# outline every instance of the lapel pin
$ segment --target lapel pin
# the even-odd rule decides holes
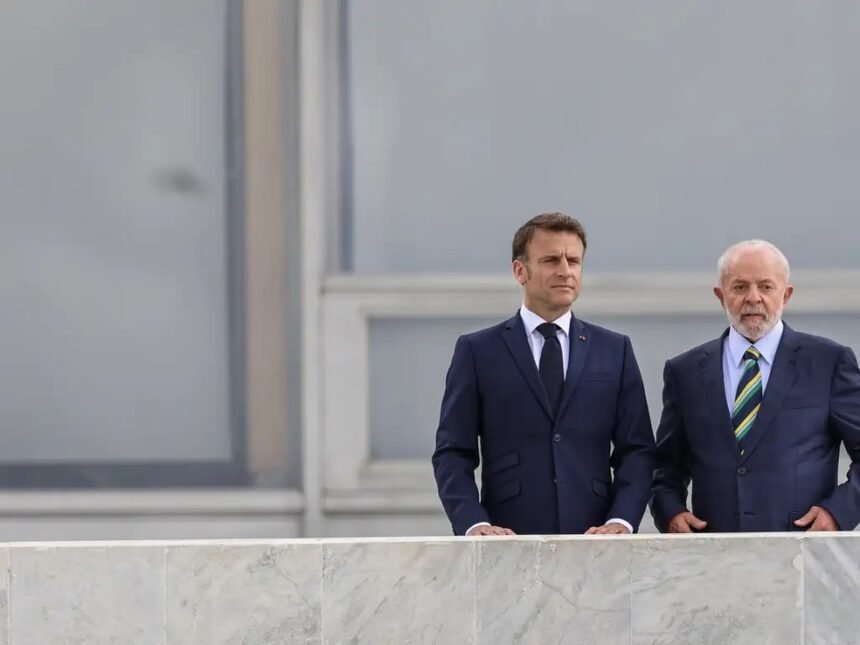
[[[586,337],[582,335],[580,335],[579,338],[582,341],[586,341]]]

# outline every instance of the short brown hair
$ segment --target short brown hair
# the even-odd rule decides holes
[[[541,214],[534,217],[520,227],[515,234],[512,243],[512,261],[525,259],[527,246],[532,239],[536,230],[540,229],[555,232],[567,232],[575,234],[579,237],[582,243],[584,253],[587,247],[586,234],[583,226],[577,219],[558,212]]]

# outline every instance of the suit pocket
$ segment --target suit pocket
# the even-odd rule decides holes
[[[487,492],[485,496],[485,501],[492,503],[499,503],[514,498],[520,494],[520,484],[518,480],[513,480],[497,485],[492,485],[487,487]]]
[[[592,479],[592,489],[594,494],[599,497],[605,499],[609,499],[610,493],[611,484],[602,480]]]
[[[487,477],[492,476],[509,469],[519,464],[519,451],[512,451],[490,460],[482,466],[483,475]]]

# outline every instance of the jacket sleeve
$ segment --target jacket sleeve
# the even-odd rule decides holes
[[[436,437],[435,449],[432,460],[439,496],[455,534],[462,535],[474,524],[490,521],[487,512],[480,504],[474,476],[474,472],[479,463],[480,398],[474,357],[468,337],[463,336],[458,339],[447,375]]]
[[[860,372],[855,355],[851,349],[843,348],[835,369],[831,387],[830,410],[830,426],[835,435],[841,439],[851,460],[847,481],[837,487],[829,498],[819,504],[829,511],[842,530],[852,530],[860,524]]]
[[[678,396],[671,363],[667,361],[664,368],[663,408],[657,432],[656,459],[650,506],[656,526],[660,532],[666,532],[670,520],[676,515],[687,510],[686,504],[691,476],[691,456],[678,400]]]
[[[624,519],[637,531],[648,501],[653,473],[654,439],[643,382],[629,338],[625,337],[622,375],[612,442],[611,464],[614,474],[612,488],[612,502],[607,517]]]

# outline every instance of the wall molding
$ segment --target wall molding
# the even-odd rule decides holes
[[[521,303],[520,288],[509,275],[338,275],[325,278],[322,285],[324,299],[360,300],[362,309],[372,315],[419,317],[429,316],[494,315],[512,312]],[[585,274],[582,294],[573,310],[584,314],[631,315],[667,313],[710,314],[721,311],[711,290],[715,282],[714,274],[697,272],[598,272]],[[860,313],[860,270],[807,270],[793,272],[792,281],[797,289],[787,311],[799,313]]]
[[[268,515],[279,516],[300,514],[305,506],[301,492],[295,489],[251,490],[244,488],[222,488],[199,490],[137,490],[53,491],[49,494],[43,491],[0,492],[0,517],[15,516],[36,516],[41,518],[64,516],[129,516],[154,515],[159,516],[174,515],[181,516]]]

